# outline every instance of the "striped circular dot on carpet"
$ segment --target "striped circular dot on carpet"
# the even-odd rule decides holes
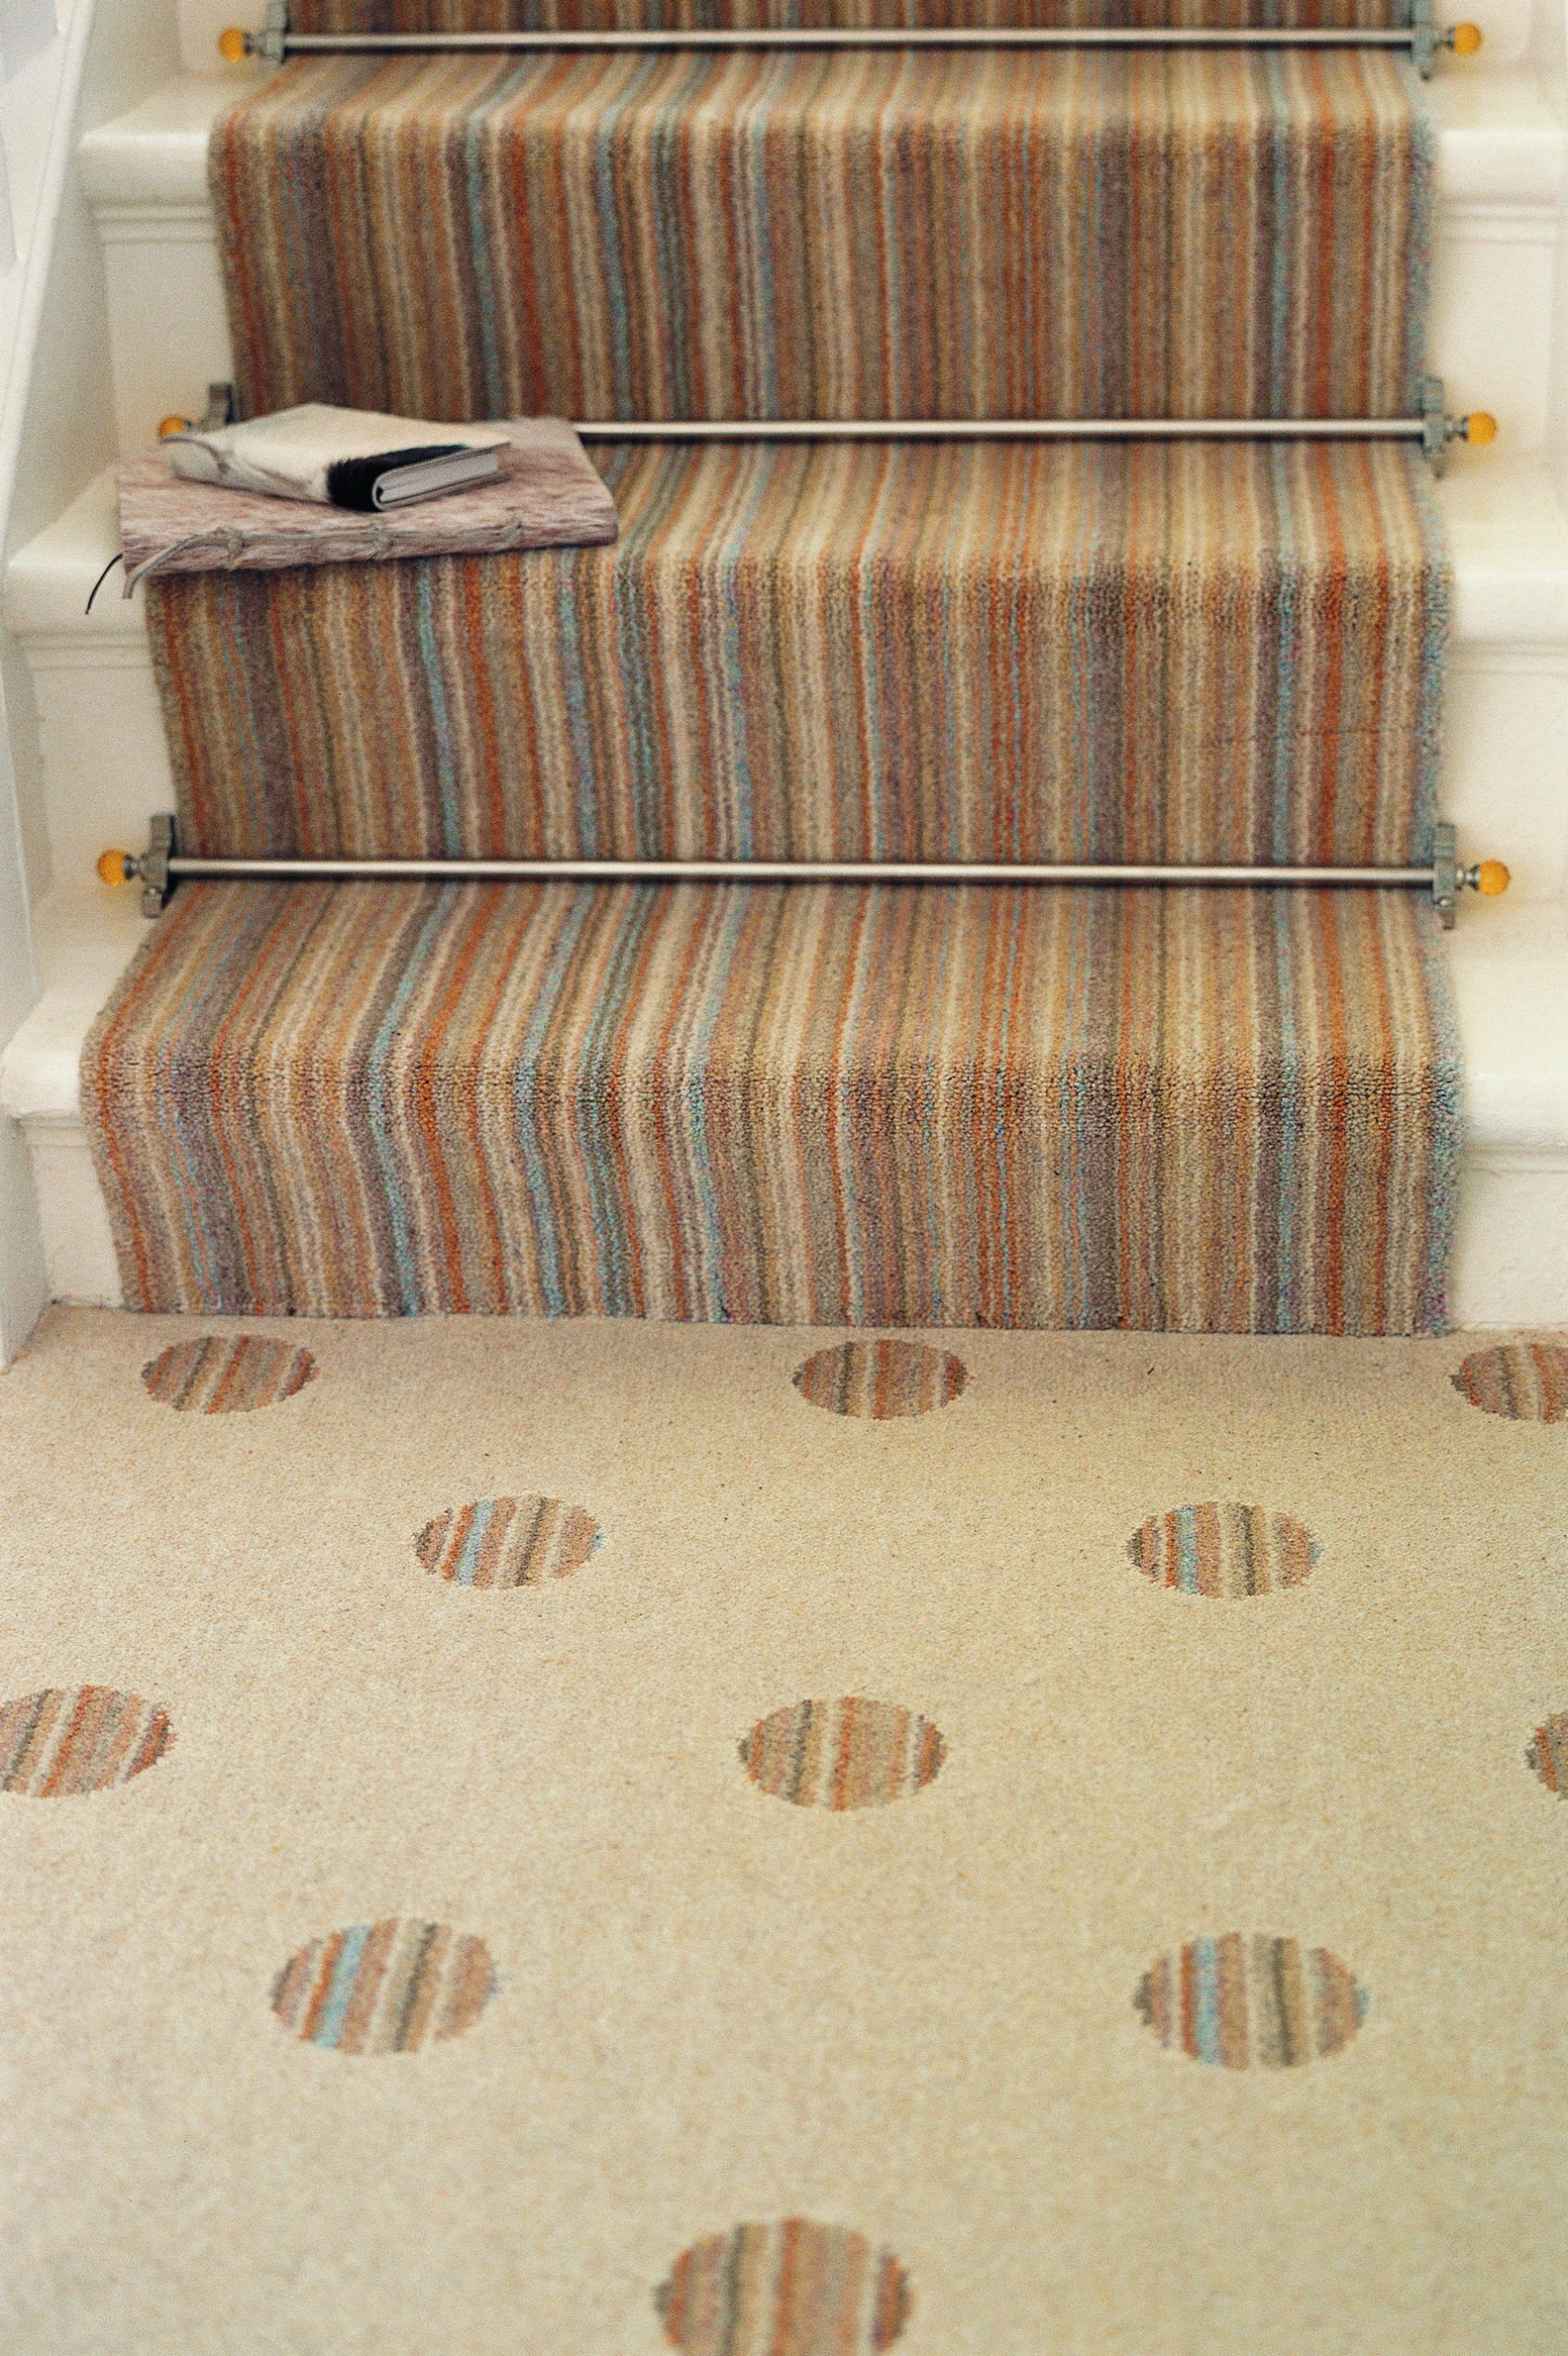
[[[1568,1798],[1568,1712],[1549,1716],[1536,1730],[1526,1750],[1526,1761],[1548,1790],[1562,1798]]]
[[[99,1792],[130,1781],[160,1760],[174,1742],[174,1733],[165,1711],[137,1695],[110,1687],[86,1685],[66,1689],[45,1689],[0,1704],[0,1790],[33,1797],[68,1796]]]
[[[250,1411],[283,1402],[299,1392],[317,1373],[316,1359],[307,1349],[264,1338],[213,1336],[172,1345],[142,1368],[142,1380],[153,1398],[178,1410],[212,1415]]]
[[[944,1739],[933,1721],[894,1704],[852,1697],[831,1700],[806,1700],[761,1718],[739,1745],[739,1755],[752,1780],[762,1791],[798,1805],[841,1810],[884,1805],[920,1791],[935,1779],[947,1754]]]
[[[272,1984],[271,2004],[280,2019],[298,2040],[352,2055],[413,2051],[432,2041],[454,2038],[470,2027],[497,1990],[496,1972],[485,1940],[442,1924],[411,1918],[394,1918],[340,1930],[310,1941],[289,1960]]]
[[[1292,1517],[1234,1502],[1186,1505],[1147,1519],[1128,1541],[1127,1553],[1135,1566],[1154,1583],[1182,1593],[1226,1599],[1249,1598],[1304,1584],[1321,1551],[1307,1529]]]
[[[914,2309],[913,2292],[906,2271],[895,2257],[850,2229],[793,2218],[772,2223],[745,2223],[694,2245],[679,2257],[654,2298],[668,2341],[689,2356],[859,2356],[889,2348],[899,2338]]]
[[[1450,1377],[1454,1386],[1468,1402],[1486,1413],[1512,1419],[1552,1423],[1568,1418],[1568,1347],[1558,1344],[1521,1343],[1487,1347],[1468,1355]]]
[[[1145,1972],[1135,1993],[1135,2008],[1162,2045],[1201,2062],[1231,2069],[1295,2067],[1337,2052],[1355,2037],[1367,2013],[1369,1998],[1344,1965],[1325,1948],[1305,1947],[1295,1938],[1234,1933],[1191,1941],[1175,1953],[1159,1957]]]
[[[968,1371],[957,1356],[919,1344],[893,1340],[852,1341],[824,1349],[806,1359],[792,1377],[796,1387],[809,1403],[842,1415],[882,1419],[924,1414],[951,1402],[964,1390]]]
[[[454,1583],[483,1588],[514,1588],[564,1576],[582,1567],[601,1542],[601,1530],[587,1510],[542,1495],[478,1500],[443,1512],[424,1526],[415,1542],[416,1555],[426,1571]]]

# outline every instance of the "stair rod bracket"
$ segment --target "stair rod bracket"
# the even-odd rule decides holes
[[[600,31],[525,31],[327,34],[296,35],[291,31],[286,0],[269,0],[261,31],[230,28],[219,35],[218,52],[228,64],[252,57],[277,65],[292,55],[314,52],[485,51],[721,50],[744,48],[889,48],[1256,47],[1292,48],[1362,46],[1408,49],[1417,75],[1429,79],[1443,51],[1471,57],[1482,45],[1482,32],[1474,24],[1437,27],[1431,0],[1412,0],[1411,23],[1407,27],[1366,29],[1114,27],[1092,28],[858,28],[609,29]]]
[[[1453,929],[1458,891],[1470,888],[1490,898],[1508,888],[1508,870],[1496,860],[1459,867],[1455,827],[1445,822],[1436,826],[1431,864],[1405,866],[1334,866],[714,860],[359,859],[348,857],[206,857],[180,853],[174,814],[162,813],[152,819],[148,849],[140,855],[110,849],[100,856],[97,872],[109,884],[141,884],[143,915],[157,917],[181,877],[308,881],[511,881],[590,883],[902,884],[914,885],[1123,884],[1424,889],[1444,929]]]

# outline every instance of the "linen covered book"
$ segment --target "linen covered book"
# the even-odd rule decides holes
[[[121,544],[128,592],[146,572],[271,569],[448,554],[480,554],[614,541],[619,529],[614,501],[571,424],[558,418],[503,420],[494,426],[501,473],[491,481],[380,513],[363,512],[301,497],[273,496],[212,481],[191,481],[173,474],[164,444],[122,460],[119,476]]]
[[[309,403],[211,429],[190,428],[163,439],[170,468],[180,479],[361,511],[380,512],[495,479],[499,469],[498,445],[506,441],[504,428],[493,423],[434,426],[421,421],[322,403]]]

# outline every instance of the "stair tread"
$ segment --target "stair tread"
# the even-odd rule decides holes
[[[1546,466],[1530,458],[1460,451],[1435,491],[1449,534],[1453,571],[1452,633],[1456,643],[1568,647],[1568,517]],[[110,648],[143,648],[147,639],[143,598],[124,599],[110,575],[88,614],[84,610],[88,591],[118,548],[115,468],[108,468],[91,480],[60,515],[12,555],[6,574],[5,612],[9,628],[21,638],[63,636]]]
[[[1526,67],[1484,67],[1442,73],[1423,90],[1434,128],[1438,198],[1474,205],[1551,204],[1568,171],[1568,130],[1551,105],[1540,79]],[[79,149],[84,185],[96,206],[209,206],[207,170],[211,128],[218,117],[252,86],[232,75],[185,75],[169,80],[139,104],[84,134]]]
[[[1430,173],[1409,76],[1385,52],[1340,49],[1311,52],[997,50],[303,56],[262,86],[214,130],[212,179],[241,410],[259,413],[314,398],[438,419],[546,409],[584,418],[1396,415],[1417,406],[1424,348],[1421,308],[1376,291],[1418,285],[1430,223]],[[1309,235],[1275,237],[1267,225],[1303,208]],[[1223,339],[1201,331],[1216,305],[1227,312]]]
[[[1389,893],[949,887],[206,883],[183,885],[87,1043],[82,1097],[133,1306],[167,1311],[356,1315],[448,1312],[732,1318],[742,1322],[1403,1332],[1438,1322],[1458,1136],[1458,1082],[1431,914]]]
[[[1445,947],[1456,1010],[1463,1068],[1466,1146],[1474,1150],[1510,1150],[1568,1158],[1568,915],[1556,904],[1505,905],[1500,908],[1466,907]],[[57,892],[40,910],[37,930],[43,993],[0,1057],[0,1110],[18,1120],[80,1123],[80,1057],[89,1029],[147,931],[131,894],[98,890]]]

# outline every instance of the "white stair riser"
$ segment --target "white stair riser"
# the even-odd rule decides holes
[[[1458,1326],[1497,1329],[1568,1324],[1568,1156],[1471,1151],[1465,1159],[1450,1289],[1450,1315]],[[84,1129],[75,1118],[33,1116],[21,1121],[36,1184],[52,1298],[75,1304],[116,1307],[122,1302],[108,1216]]]
[[[1568,1157],[1551,1153],[1470,1151],[1465,1156],[1449,1288],[1449,1317],[1459,1327],[1515,1329],[1568,1324]]]
[[[1460,649],[1450,674],[1442,811],[1458,824],[1465,856],[1502,858],[1515,872],[1513,907],[1525,900],[1557,900],[1568,884],[1568,650]],[[141,848],[151,814],[173,808],[173,790],[161,717],[144,646],[132,640],[99,649],[61,634],[27,640],[44,757],[52,852],[56,881],[67,889],[81,884],[105,847]],[[1493,911],[1471,909],[1471,922],[1493,921]]]
[[[1550,368],[1556,218],[1552,207],[1535,204],[1487,204],[1467,200],[1442,206],[1434,262],[1431,364],[1445,379],[1455,408],[1487,408],[1498,416],[1505,448],[1515,453],[1540,446],[1545,430]],[[199,204],[102,204],[97,210],[106,262],[118,429],[122,450],[145,445],[165,413],[201,414],[208,383],[232,375],[232,359],[211,215]]]

